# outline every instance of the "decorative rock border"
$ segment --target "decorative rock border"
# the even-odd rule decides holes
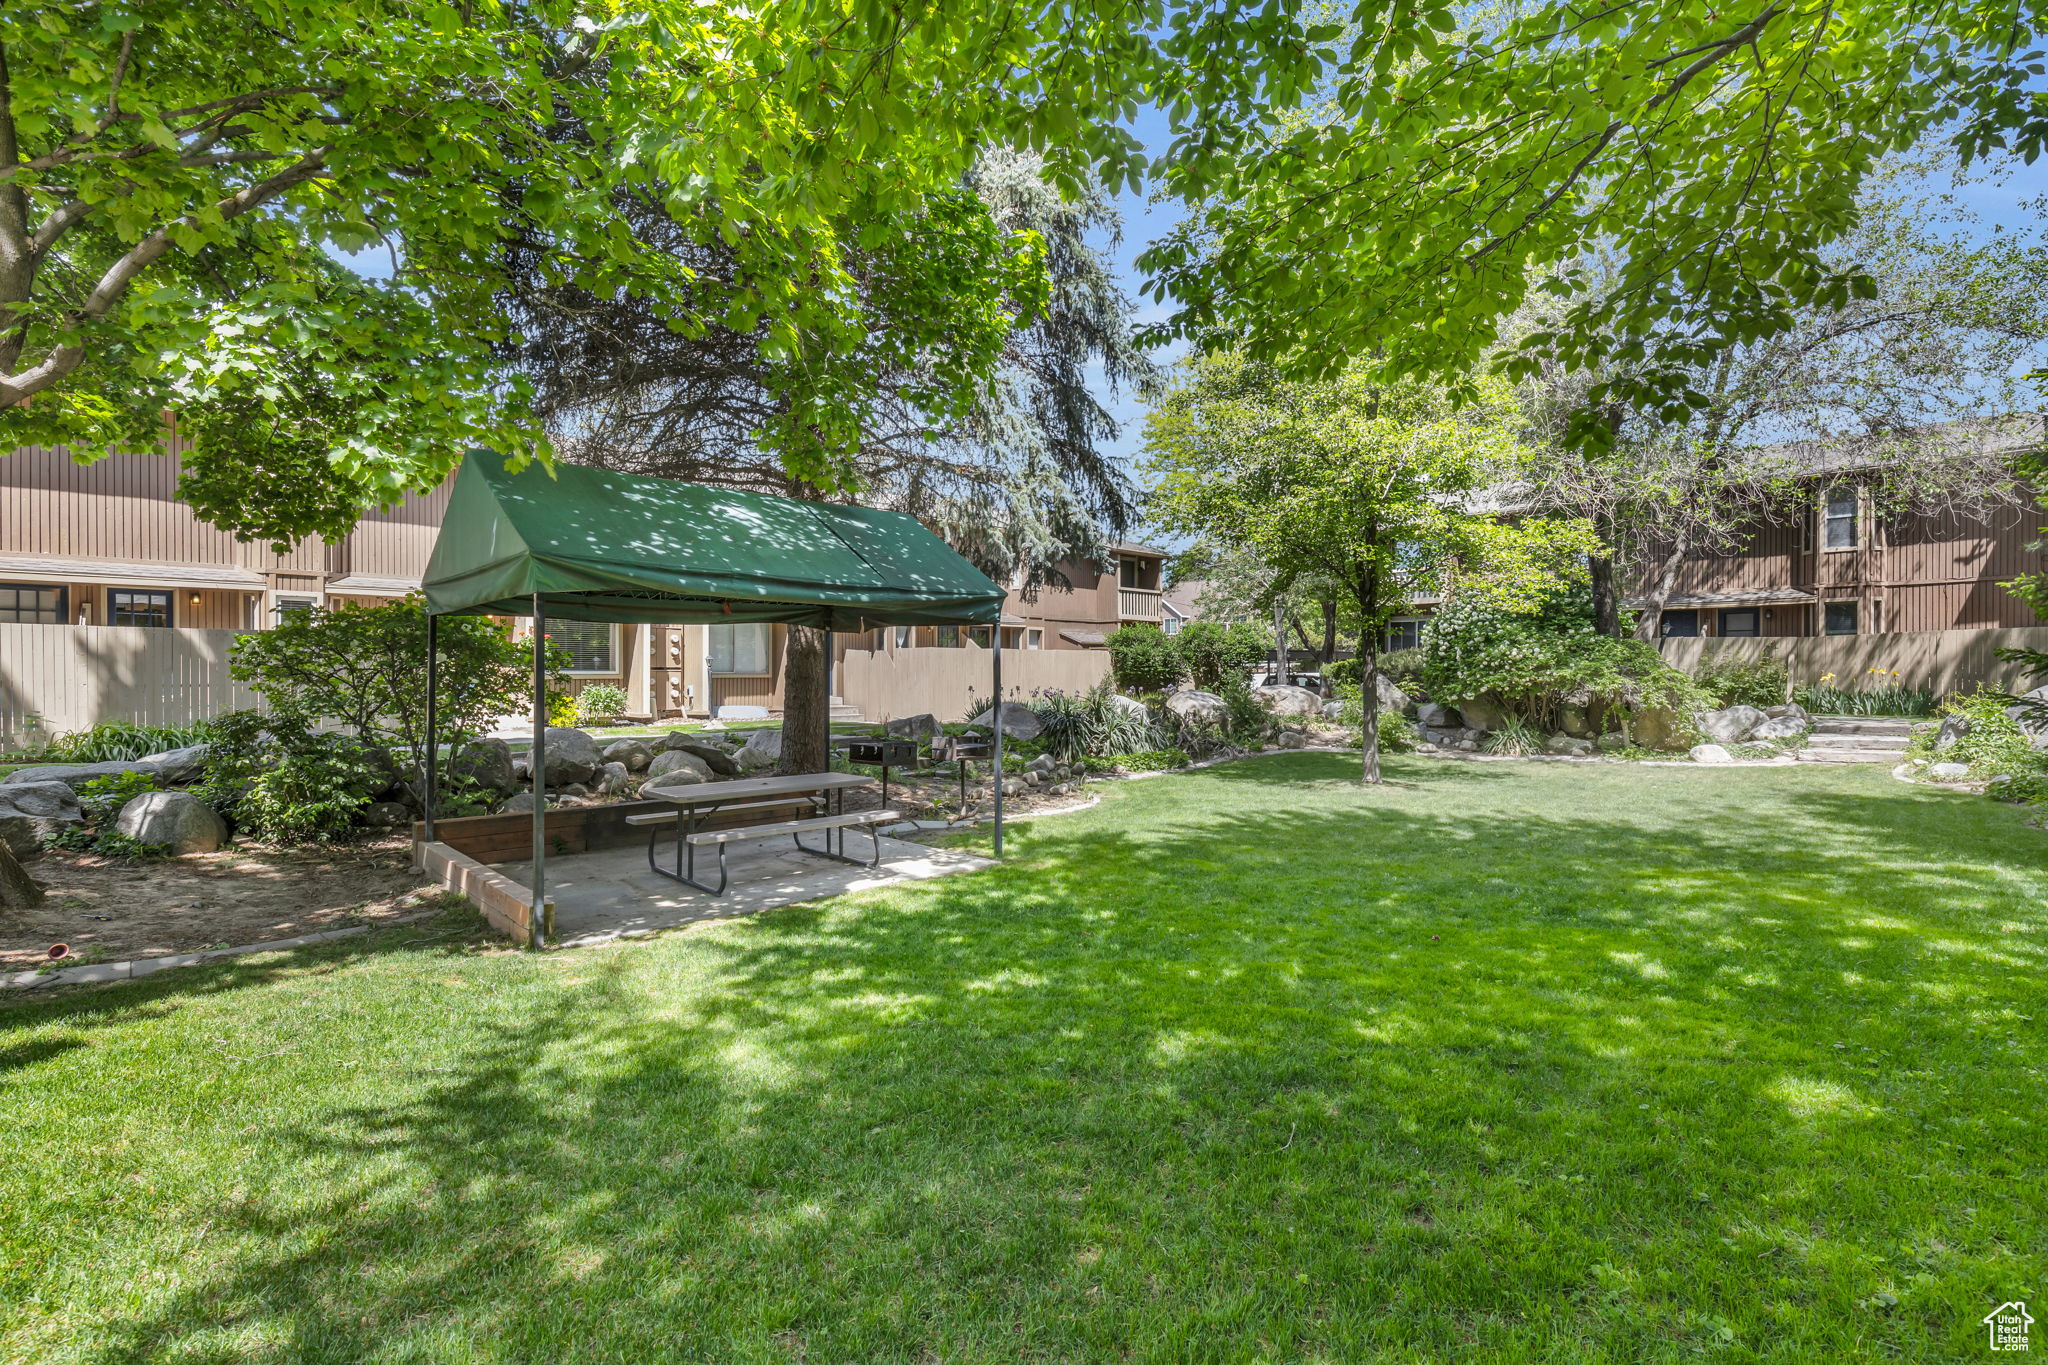
[[[42,987],[99,984],[141,978],[160,971],[201,965],[240,955],[290,949],[367,934],[382,929],[432,918],[441,911],[429,910],[371,924],[353,926],[279,940],[266,941],[189,953],[38,971],[23,971],[0,978],[0,989],[30,989]]]

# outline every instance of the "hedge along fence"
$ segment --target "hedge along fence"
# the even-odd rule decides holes
[[[1754,659],[1770,649],[1788,663],[1794,685],[1814,684],[1823,673],[1834,673],[1836,686],[1850,691],[1866,684],[1870,670],[1896,670],[1902,685],[1931,689],[1937,697],[1982,683],[2012,690],[2026,690],[2022,666],[1997,659],[1998,649],[2019,647],[2048,650],[2048,627],[2017,628],[1880,633],[1854,636],[1744,637],[1667,637],[1658,643],[1664,658],[1675,667],[1694,673],[1704,657]]]

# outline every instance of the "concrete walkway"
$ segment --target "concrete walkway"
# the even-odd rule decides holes
[[[996,867],[992,859],[883,837],[881,865],[871,870],[796,851],[787,837],[739,843],[729,848],[730,883],[724,895],[715,898],[650,871],[644,845],[553,857],[547,861],[548,895],[556,904],[556,930],[561,946],[578,946],[907,882]],[[531,861],[495,865],[497,870],[523,886],[531,886]],[[697,876],[716,883],[716,849],[703,849],[698,854]],[[849,856],[868,852],[866,836],[852,832],[846,839]],[[659,854],[664,866],[672,866],[672,847],[664,837]]]

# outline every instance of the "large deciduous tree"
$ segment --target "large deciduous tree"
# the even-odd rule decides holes
[[[851,267],[869,224],[919,216],[929,196],[953,194],[980,148],[998,142],[1046,149],[1055,180],[1130,183],[1143,163],[1134,139],[1118,127],[1142,98],[1162,102],[1182,124],[1216,115],[1189,143],[1210,152],[1260,104],[1293,100],[1319,64],[1291,13],[1153,7],[1137,17],[1112,6],[833,3],[709,7],[672,0],[261,0],[47,0],[0,11],[0,441],[64,443],[82,451],[157,444],[163,410],[176,408],[192,445],[187,495],[205,517],[245,535],[280,541],[344,531],[362,508],[436,485],[468,445],[539,451],[522,385],[496,364],[510,337],[498,308],[509,242],[522,243],[562,282],[649,299],[685,332],[719,324],[756,339],[759,352],[836,356],[866,342],[874,320]],[[795,383],[779,393],[790,473],[825,487],[841,482],[856,430],[836,385]],[[680,255],[638,235],[620,209],[624,193],[651,195],[701,242],[720,242],[737,266],[708,288]],[[372,251],[383,267],[359,272],[336,265],[333,252]],[[908,287],[935,287],[907,255]]]
[[[1482,387],[1480,401],[1455,409],[1443,387],[1412,382],[1382,384],[1361,366],[1326,381],[1287,381],[1273,365],[1224,355],[1196,361],[1150,416],[1145,446],[1150,471],[1157,479],[1153,514],[1165,528],[1255,555],[1282,576],[1321,574],[1343,585],[1361,625],[1360,655],[1365,713],[1363,782],[1379,782],[1377,642],[1388,618],[1425,591],[1467,592],[1510,604],[1532,604],[1548,594],[1595,545],[1583,521],[1536,516],[1503,521],[1476,507],[1477,493],[1514,472],[1527,455],[1512,398],[1499,382]]]
[[[1871,276],[1825,250],[1855,225],[1857,192],[1884,155],[1936,138],[1968,158],[2004,146],[2033,159],[2048,128],[2037,42],[2048,6],[1865,0],[1819,5],[1713,0],[1623,0],[1589,7],[1567,0],[1479,10],[1476,25],[1445,8],[1364,1],[1350,10],[1352,46],[1310,117],[1278,121],[1264,142],[1224,170],[1190,160],[1168,172],[1200,211],[1142,261],[1182,303],[1175,328],[1203,340],[1236,339],[1261,359],[1288,357],[1299,372],[1332,375],[1356,357],[1376,356],[1387,371],[1460,382],[1499,345],[1503,323],[1536,291],[1558,290],[1569,302],[1500,359],[1519,378],[1547,360],[1578,371],[1609,364],[1572,435],[1606,440],[1608,400],[1678,420],[1710,399],[1698,378],[1724,350],[1791,330],[1807,310],[1836,310],[1871,294]],[[1609,288],[1580,288],[1590,252],[1614,263]]]

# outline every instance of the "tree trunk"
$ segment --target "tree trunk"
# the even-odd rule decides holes
[[[1614,560],[1608,556],[1589,556],[1589,568],[1596,627],[1599,633],[1616,638],[1622,635],[1620,608],[1614,584]]]
[[[1678,571],[1687,553],[1687,541],[1681,536],[1660,565],[1658,579],[1650,595],[1650,603],[1640,616],[1636,627],[1636,639],[1654,643],[1659,637],[1662,615],[1674,588]]]
[[[1378,738],[1379,696],[1377,662],[1378,646],[1375,609],[1378,601],[1377,572],[1368,575],[1365,591],[1358,595],[1362,623],[1359,647],[1360,675],[1362,690],[1362,785],[1378,784],[1382,781]]]
[[[825,771],[829,766],[829,633],[817,627],[791,625],[787,627],[781,756],[777,768],[778,774],[793,775]]]
[[[32,879],[4,840],[0,840],[0,908],[13,909],[26,909],[40,907],[46,899],[42,886]]]
[[[1326,675],[1329,667],[1334,661],[1337,642],[1337,604],[1334,598],[1322,600],[1321,606],[1323,629],[1323,642],[1321,652],[1321,661]]]

